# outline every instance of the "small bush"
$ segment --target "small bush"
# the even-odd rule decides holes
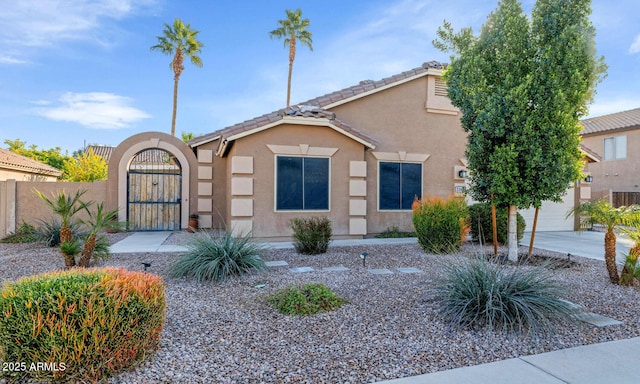
[[[457,252],[468,233],[469,228],[468,223],[468,214],[466,204],[463,199],[453,198],[444,199],[437,197],[433,197],[426,200],[418,200],[413,203],[413,223],[415,228],[419,243],[425,252],[439,254]]]
[[[276,307],[279,313],[290,315],[312,315],[322,311],[330,311],[343,305],[346,301],[336,294],[323,284],[310,283],[303,285],[292,285],[280,290],[268,298],[268,302]]]
[[[565,288],[552,279],[552,275],[544,265],[535,268],[525,267],[512,267],[491,263],[482,258],[466,259],[444,265],[444,276],[436,281],[434,291],[436,299],[440,306],[439,312],[452,327],[485,327],[489,329],[523,332],[551,331],[553,327],[553,320],[572,319],[576,309],[572,304],[560,298]]]
[[[294,245],[297,252],[303,254],[320,254],[326,252],[332,235],[331,223],[327,217],[311,217],[309,218],[296,218],[291,220],[290,225],[293,231]]]
[[[29,243],[39,241],[40,237],[36,229],[31,225],[23,221],[20,226],[16,231],[11,233],[4,238],[0,239],[0,243]]]
[[[59,219],[53,217],[49,220],[40,220],[37,231],[42,241],[44,241],[47,246],[52,247],[60,246],[60,237],[61,223]],[[81,228],[80,224],[75,222],[70,224],[70,228],[74,239],[78,240],[85,237],[86,233]]]
[[[476,241],[482,240],[483,243],[493,243],[493,234],[491,212],[491,204],[487,203],[478,203],[469,206],[470,221],[472,238]],[[499,244],[506,244],[508,241],[508,212],[507,208],[496,208],[497,239]],[[521,214],[517,212],[517,238],[519,242],[522,239],[526,225],[525,221]]]
[[[416,232],[400,231],[400,230],[397,226],[393,226],[393,227],[387,229],[383,232],[375,236],[377,238],[401,238],[416,237]]]
[[[249,235],[242,237],[235,237],[229,233],[225,233],[219,236],[211,235],[205,232],[198,232],[191,243],[187,244],[189,249],[187,253],[181,256],[169,269],[169,276],[174,277],[187,277],[194,278],[201,283],[208,280],[221,281],[232,275],[240,275],[254,270],[258,271],[266,269],[266,263],[261,259],[260,254],[264,248],[261,244],[254,242]]]
[[[103,269],[60,271],[21,279],[5,285],[0,294],[0,361],[11,362],[24,362],[28,367],[33,363],[44,362],[57,364],[57,370],[28,370],[24,372],[1,372],[8,379],[24,380],[24,375],[39,381],[97,382],[134,365],[157,347],[164,321],[166,307],[164,285],[160,277],[144,273],[126,271],[122,269],[107,268]]]

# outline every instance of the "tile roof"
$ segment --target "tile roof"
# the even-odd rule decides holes
[[[219,137],[227,137],[258,128],[282,120],[284,115],[321,118],[327,118],[340,128],[369,142],[375,142],[372,138],[336,118],[334,114],[322,108],[329,105],[343,101],[353,97],[401,83],[406,80],[418,75],[426,74],[429,69],[443,69],[447,65],[436,61],[424,62],[422,66],[377,81],[365,80],[356,85],[309,100],[288,108],[266,114],[222,129],[196,138],[188,142],[192,146],[197,146],[213,140]],[[309,106],[318,107],[315,109],[308,108]]]
[[[95,155],[97,155],[103,158],[108,165],[109,161],[111,155],[115,149],[115,147],[99,145],[89,145],[86,150],[91,149],[92,149]]]
[[[61,170],[40,162],[5,149],[0,148],[0,168],[11,169],[35,174],[59,177],[64,173]]]
[[[611,114],[587,119],[581,121],[583,128],[581,135],[590,135],[613,131],[630,129],[635,128],[640,128],[640,108],[630,110]]]
[[[602,156],[601,156],[594,151],[588,147],[581,143],[579,146],[580,150],[585,154],[588,159],[587,161],[590,162],[598,162],[602,161]],[[591,160],[593,161],[589,161],[589,159]]]

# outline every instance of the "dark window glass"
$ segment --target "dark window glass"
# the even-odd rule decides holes
[[[422,165],[413,163],[379,162],[379,209],[384,210],[410,210],[415,197],[421,198],[422,184]]]
[[[329,210],[329,159],[325,158],[315,158],[289,157],[279,156],[277,159],[277,178],[276,185],[277,191],[276,210]]]

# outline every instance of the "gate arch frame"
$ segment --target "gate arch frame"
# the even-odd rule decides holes
[[[162,149],[175,156],[181,165],[182,183],[181,190],[182,200],[180,225],[183,229],[188,227],[189,214],[197,211],[196,207],[197,197],[197,184],[196,175],[198,164],[197,159],[192,149],[179,139],[168,134],[160,132],[143,132],[126,139],[115,148],[109,160],[107,190],[107,205],[109,209],[118,208],[118,221],[125,221],[127,216],[127,174],[130,165],[135,155],[140,152],[147,149]]]

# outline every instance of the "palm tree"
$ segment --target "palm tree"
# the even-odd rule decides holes
[[[175,137],[175,130],[177,106],[177,99],[179,78],[184,68],[183,64],[185,56],[189,57],[192,64],[200,68],[203,66],[201,58],[198,55],[204,45],[196,39],[199,31],[192,30],[190,24],[184,24],[181,20],[176,18],[172,26],[168,24],[164,24],[163,36],[157,36],[158,44],[149,48],[153,51],[159,51],[164,54],[169,56],[173,56],[170,66],[174,73],[173,111],[172,120],[171,135]]]
[[[118,209],[106,212],[104,210],[104,204],[100,202],[97,206],[95,213],[88,209],[88,205],[82,204],[89,218],[88,220],[81,222],[89,228],[89,232],[85,241],[82,251],[81,257],[78,263],[79,267],[88,267],[92,257],[96,248],[97,238],[99,232],[109,227],[113,221],[117,219]]]
[[[614,284],[619,284],[620,280],[616,262],[616,235],[614,230],[617,226],[627,224],[629,220],[638,215],[638,207],[634,206],[614,208],[608,201],[602,199],[586,202],[575,207],[568,213],[567,217],[574,214],[585,216],[581,223],[585,225],[600,224],[606,227],[605,242],[604,241],[605,255],[605,261],[610,280]]]
[[[57,194],[53,194],[51,199],[36,189],[35,192],[61,219],[60,236],[61,251],[65,259],[65,267],[68,268],[75,266],[75,258],[72,252],[65,251],[66,247],[70,246],[75,240],[73,238],[73,232],[70,226],[72,222],[72,216],[85,207],[92,203],[83,203],[79,200],[87,190],[79,190],[72,196],[67,196],[64,190]]]
[[[288,74],[287,97],[286,106],[290,107],[290,98],[292,71],[293,64],[296,52],[296,41],[298,40],[304,45],[308,46],[311,51],[313,51],[312,44],[312,33],[306,29],[309,25],[309,19],[302,19],[301,14],[302,13],[301,9],[297,9],[296,11],[286,10],[287,19],[281,20],[277,20],[281,27],[270,32],[270,37],[280,39],[284,38],[284,46],[289,45],[289,69]]]

